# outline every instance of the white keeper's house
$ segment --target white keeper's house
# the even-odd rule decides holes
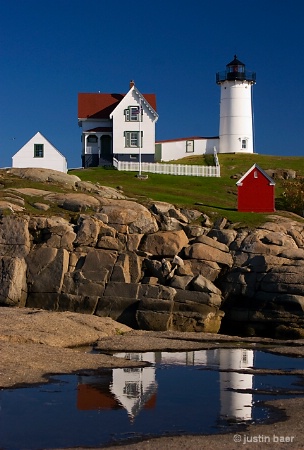
[[[12,168],[42,168],[51,169],[67,173],[67,159],[56,149],[54,145],[39,132],[38,132],[12,157]]]
[[[241,154],[254,152],[254,142],[252,88],[256,81],[256,73],[247,70],[245,65],[235,55],[233,60],[227,64],[225,70],[216,74],[216,82],[221,88],[219,123],[219,136],[206,137],[196,136],[155,141],[155,125],[158,119],[155,94],[141,94],[135,85],[134,80],[130,82],[129,91],[125,94],[93,93],[78,93],[78,123],[82,130],[82,167],[113,165],[113,158],[120,162],[128,163],[149,162],[165,162],[180,159],[187,156],[221,153]]]
[[[119,161],[134,162],[154,162],[155,154],[155,124],[158,119],[158,115],[156,111],[156,94],[141,94],[135,85],[134,81],[130,81],[129,91],[125,94],[93,93],[78,93],[78,123],[82,130],[82,167],[91,167],[112,165],[114,157]]]

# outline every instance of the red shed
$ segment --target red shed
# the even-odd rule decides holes
[[[237,183],[238,189],[238,211],[243,212],[258,212],[263,213],[275,211],[275,183],[271,177],[256,164],[254,164],[240,179]]]

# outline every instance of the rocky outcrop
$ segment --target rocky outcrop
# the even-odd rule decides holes
[[[281,338],[290,337],[295,338],[304,336],[304,316],[303,311],[304,290],[303,283],[304,255],[302,247],[303,243],[303,225],[297,221],[276,217],[276,223],[272,222],[266,223],[258,229],[250,231],[240,230],[234,242],[230,244],[231,253],[234,263],[230,271],[219,277],[217,284],[224,296],[223,308],[225,312],[225,325],[222,330],[231,331],[236,329],[246,335],[255,334],[270,336]]]
[[[55,311],[70,311],[107,317],[132,327],[148,330],[168,330],[236,333],[294,337],[304,337],[304,270],[304,225],[298,221],[269,215],[269,221],[256,229],[239,228],[221,218],[214,222],[197,210],[179,209],[169,203],[155,202],[144,206],[126,198],[116,190],[82,182],[76,177],[69,185],[74,192],[58,193],[33,189],[25,193],[16,187],[10,200],[23,195],[44,198],[49,205],[55,204],[71,215],[50,216],[48,212],[38,215],[25,215],[21,213],[2,215],[0,221],[0,304],[40,308]],[[33,176],[22,170],[18,176]]]
[[[166,214],[177,221],[185,227],[189,225],[191,217],[197,218],[199,213],[186,210],[182,212],[170,205],[153,204],[148,208],[129,200],[115,200],[105,198],[91,204],[91,214],[80,213],[76,222],[74,216],[70,221],[63,217],[27,216],[6,215],[1,218],[0,229],[0,242],[2,252],[0,301],[2,305],[15,305],[57,311],[71,311],[111,318],[134,328],[157,330],[203,331],[218,332],[223,314],[220,310],[222,295],[213,283],[216,276],[205,277],[205,272],[219,273],[225,258],[230,265],[229,252],[224,244],[216,244],[212,238],[206,238],[206,246],[224,255],[219,263],[193,258],[187,250],[193,239],[188,237],[184,228],[170,231],[161,225],[163,218]],[[83,209],[77,203],[80,194],[47,194],[49,198],[57,199],[66,210],[78,210]],[[85,205],[90,206],[84,194],[80,195]],[[204,266],[210,269],[204,271]]]

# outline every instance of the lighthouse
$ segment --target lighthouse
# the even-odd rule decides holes
[[[235,55],[233,60],[226,65],[226,71],[216,73],[216,83],[221,86],[220,113],[219,142],[219,153],[254,153],[254,144],[252,102],[252,87],[256,81],[256,76],[255,72],[247,71],[244,64]]]

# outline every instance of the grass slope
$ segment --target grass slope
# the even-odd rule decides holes
[[[253,154],[244,155],[222,154],[219,158],[221,169],[221,178],[213,178],[149,174],[147,180],[139,180],[134,172],[121,172],[113,169],[97,168],[75,170],[71,172],[85,181],[89,181],[103,185],[113,187],[121,186],[124,192],[128,197],[132,197],[143,203],[151,199],[160,201],[169,202],[177,206],[198,209],[212,216],[223,216],[234,222],[238,222],[243,225],[256,226],[266,220],[267,214],[247,213],[240,213],[236,210],[237,206],[237,191],[236,182],[255,162],[263,169],[291,169],[296,171],[298,175],[304,176],[304,157],[282,157]],[[207,165],[203,156],[185,158],[173,162],[183,164],[196,164]],[[280,182],[276,181],[276,198],[280,197],[281,191]]]

